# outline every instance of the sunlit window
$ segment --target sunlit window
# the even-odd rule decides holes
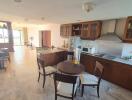
[[[7,29],[0,28],[0,43],[8,43],[9,41],[8,37],[9,39],[8,34],[8,33]]]

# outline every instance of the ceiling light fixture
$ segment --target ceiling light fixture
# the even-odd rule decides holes
[[[43,17],[41,17],[41,20],[45,20],[45,18]]]
[[[23,0],[14,0],[14,2],[19,3],[23,2],[21,1]]]
[[[91,2],[86,2],[82,5],[82,9],[88,13],[89,12],[92,10],[93,10],[93,9],[95,5],[96,4],[94,4]]]
[[[24,21],[27,22],[30,20],[27,18],[25,18]]]

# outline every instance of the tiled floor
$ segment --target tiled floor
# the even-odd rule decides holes
[[[47,78],[45,87],[43,90],[42,86],[42,82],[41,80],[38,84],[37,79],[38,75],[37,71],[36,56],[36,51],[26,47],[15,47],[15,52],[13,53],[11,53],[11,61],[8,66],[7,71],[1,70],[0,71],[0,100],[54,100],[54,90],[53,79],[49,77]],[[105,81],[102,81],[100,91],[100,98],[97,98],[96,89],[94,88],[88,88],[90,87],[85,88],[84,96],[80,98],[80,94],[79,90],[75,99],[76,100],[132,100],[132,92],[117,86]],[[58,98],[58,100],[68,100],[63,98],[62,98]]]

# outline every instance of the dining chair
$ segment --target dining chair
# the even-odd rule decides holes
[[[55,92],[55,100],[57,100],[57,96],[66,98],[71,99],[73,100],[76,95],[77,83],[77,76],[72,76],[64,74],[56,73],[54,74],[54,78]]]
[[[10,63],[10,56],[8,48],[1,48],[0,51],[4,52],[5,56],[5,60],[8,60]]]
[[[100,62],[96,61],[95,69],[94,70],[94,74],[93,75],[86,72],[81,74],[80,76],[80,80],[82,87],[81,96],[83,96],[84,90],[84,86],[88,86],[97,87],[97,94],[99,98],[99,93],[100,81],[101,81],[104,70],[104,68],[102,64]]]
[[[46,76],[52,75],[55,71],[56,73],[56,69],[52,66],[45,66],[45,64],[44,60],[41,60],[38,56],[37,59],[38,69],[39,73],[38,80],[39,83],[40,77],[41,74],[43,77],[43,89],[45,84],[46,78]]]
[[[74,58],[74,52],[72,51],[67,51],[67,60],[73,60]]]
[[[6,54],[7,55],[6,53],[0,50],[0,69],[5,69],[6,70],[7,65],[6,64],[7,58]]]

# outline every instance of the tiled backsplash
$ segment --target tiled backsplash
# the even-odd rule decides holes
[[[107,54],[116,56],[121,57],[128,56],[132,56],[132,44],[125,43],[121,43],[112,41],[108,41],[98,40],[92,41],[86,40],[82,40],[78,37],[72,37],[73,41],[73,44],[74,48],[78,48],[76,47],[80,46],[84,47],[91,46],[96,48],[98,53],[105,53]]]

